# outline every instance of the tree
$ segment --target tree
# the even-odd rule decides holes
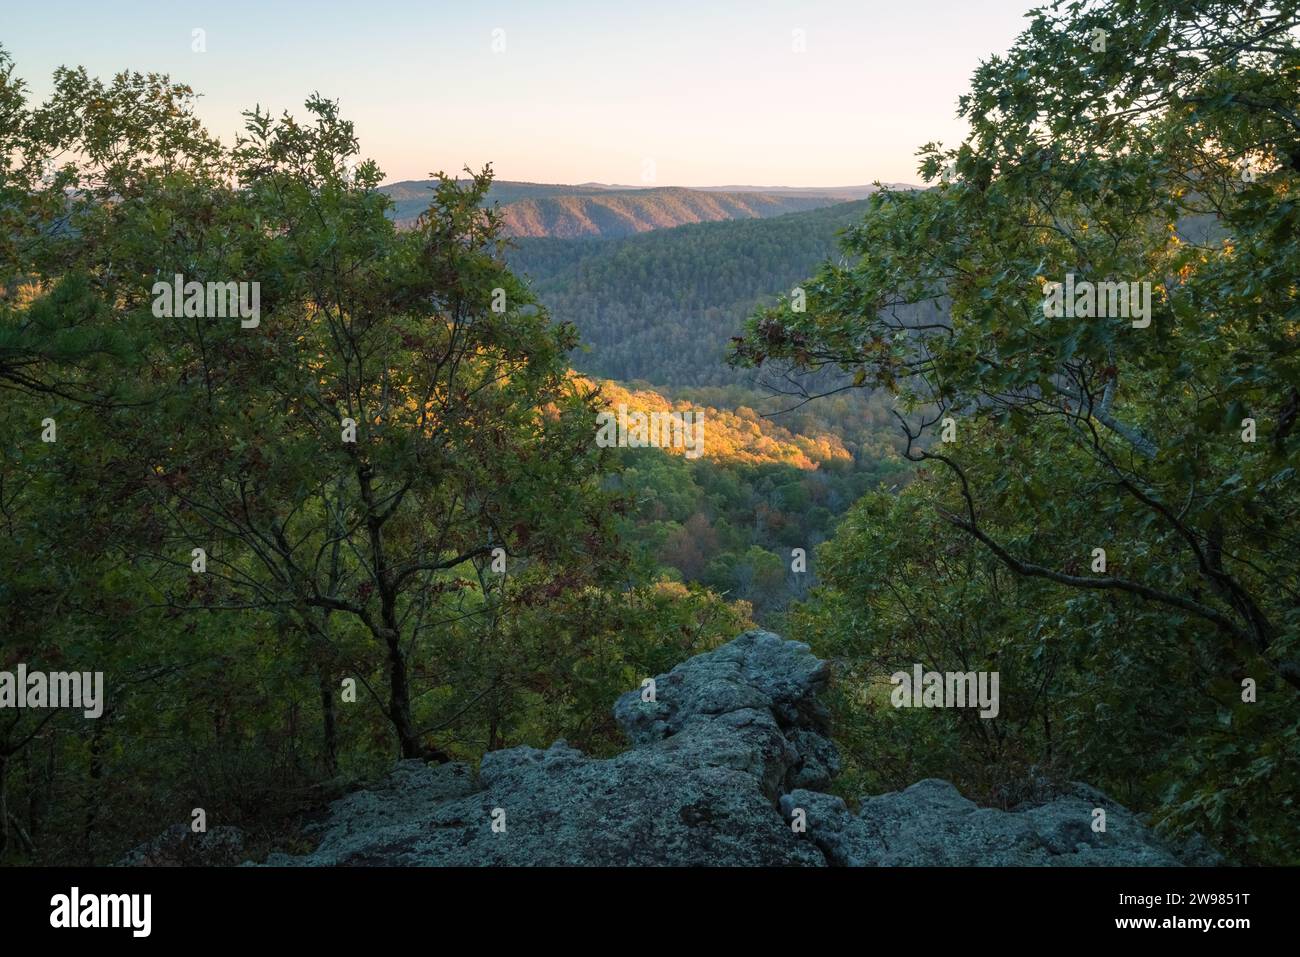
[[[1295,283],[1300,257],[1295,201],[1300,143],[1296,3],[1058,2],[1036,12],[1010,52],[981,64],[959,106],[971,133],[956,150],[929,143],[919,153],[929,190],[881,193],[843,243],[846,256],[806,282],[807,312],[782,304],[755,315],[733,353],[739,363],[841,376],[829,389],[863,387],[892,392],[918,480],[893,509],[856,510],[818,560],[830,585],[795,615],[861,674],[878,665],[892,645],[926,660],[984,659],[1008,670],[1002,726],[1020,759],[1112,785],[1174,828],[1200,830],[1245,860],[1295,861],[1300,841],[1288,810],[1300,773],[1295,757],[1300,725],[1300,582],[1296,545],[1300,328]],[[941,739],[956,773],[987,757],[976,736]],[[943,555],[990,564],[968,573],[934,568],[916,536],[932,536]],[[949,535],[914,513],[929,506]]]
[[[412,709],[411,657],[445,616],[486,615],[499,590],[482,586],[487,565],[532,556],[553,558],[589,547],[586,532],[600,525],[600,497],[591,483],[601,454],[589,437],[595,419],[591,396],[571,383],[563,357],[575,344],[570,327],[551,324],[500,260],[502,239],[494,213],[480,208],[491,179],[488,171],[461,182],[441,176],[427,213],[411,231],[398,232],[388,220],[373,163],[346,170],[356,139],[333,103],[309,100],[314,125],[249,113],[247,134],[231,156],[240,189],[181,196],[183,202],[210,205],[211,218],[190,216],[178,242],[168,238],[122,268],[231,279],[260,276],[262,313],[256,326],[186,317],[172,320],[167,334],[184,374],[164,408],[116,412],[114,427],[137,438],[129,456],[145,512],[161,525],[155,543],[140,556],[174,569],[167,602],[180,610],[260,609],[288,617],[320,645],[329,646],[340,617],[361,626],[384,656],[387,688],[379,699],[406,758],[430,752]],[[206,569],[197,584],[190,566],[194,549],[204,549]],[[151,193],[140,200],[154,216],[168,197]]]
[[[1297,109],[1296,4],[1250,5],[1192,0],[1176,3],[1118,0],[1053,4],[1039,11],[1009,54],[981,64],[959,106],[972,131],[958,149],[924,146],[920,170],[932,181],[946,168],[948,182],[925,191],[877,195],[865,220],[847,234],[848,265],[827,265],[809,284],[806,313],[781,304],[755,318],[734,354],[740,363],[788,362],[803,372],[835,366],[852,376],[852,384],[896,390],[907,413],[910,458],[943,464],[963,486],[962,505],[946,516],[1018,575],[1043,578],[1070,588],[1114,591],[1204,623],[1247,670],[1265,668],[1300,689],[1300,610],[1293,527],[1300,501],[1293,428],[1300,405],[1295,277],[1300,260],[1295,201],[1300,143]],[[1142,531],[1143,545],[1169,560],[1144,570],[1077,575],[1048,560],[1049,525],[1034,542],[1014,543],[995,538],[980,519],[982,495],[1005,495],[1015,476],[991,476],[980,485],[963,465],[962,442],[932,444],[942,428],[986,418],[1006,426],[1000,437],[1034,480],[1032,448],[1058,434],[1088,453],[1078,472],[1056,487],[1038,485],[1025,506],[1070,497],[1091,513]],[[1134,297],[1127,312],[1113,288],[1108,304],[1124,314],[1090,318],[1053,317],[1050,294],[1076,279],[1081,283],[1120,283],[1136,297],[1150,290],[1149,316]]]

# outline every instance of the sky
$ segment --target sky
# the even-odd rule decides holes
[[[112,0],[0,0],[0,40],[36,99],[45,96],[55,67],[80,65],[106,79],[122,69],[162,72],[202,93],[197,111],[209,129],[230,143],[242,125],[241,112],[254,106],[302,114],[302,101],[314,91],[340,101],[343,115],[355,122],[362,155],[376,160],[390,182],[492,163],[497,179],[555,183],[596,182],[664,186],[758,185],[825,186],[917,181],[915,150],[932,139],[954,146],[965,133],[955,105],[979,61],[1007,49],[1026,25],[1024,12],[1040,0],[801,0],[794,2],[699,0],[540,0],[498,3],[433,0],[222,0],[218,2]]]

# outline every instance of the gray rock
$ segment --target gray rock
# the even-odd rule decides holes
[[[465,765],[427,766],[417,761],[401,762],[383,783],[333,803],[316,851],[301,857],[274,855],[265,863],[277,865],[675,865],[716,866],[773,865],[843,866],[920,865],[1176,864],[1132,813],[1087,787],[1008,812],[978,807],[944,781],[926,780],[900,792],[865,799],[856,815],[839,798],[822,792],[839,769],[839,756],[829,738],[827,713],[816,698],[828,679],[828,668],[803,645],[763,631],[750,631],[655,678],[655,701],[645,702],[639,689],[620,696],[613,713],[633,747],[611,759],[593,759],[560,740],[544,751],[523,746],[486,754],[476,777]],[[1092,833],[1092,807],[1107,808],[1107,832]],[[798,816],[806,829],[790,826]]]
[[[831,866],[846,867],[874,866],[877,862],[870,854],[874,847],[865,825],[849,811],[843,800],[836,796],[808,790],[797,789],[781,797],[780,805],[783,814],[791,826],[795,825],[797,811],[802,811],[804,833],[809,841],[821,851]]]
[[[179,823],[168,828],[152,840],[137,846],[117,862],[116,866],[155,867],[200,866],[230,866],[238,864],[244,857],[244,835],[240,828],[232,826],[217,826],[205,832],[195,833],[187,824]]]
[[[1133,814],[1094,789],[1075,784],[1069,792],[1037,806],[1023,806],[1010,811],[977,807],[948,782],[928,778],[901,791],[864,799],[856,816],[828,796],[796,791],[781,800],[787,816],[795,805],[807,807],[808,836],[834,865],[849,866],[1177,866],[1180,862]],[[1092,825],[1094,807],[1106,811],[1106,831],[1095,832]]]
[[[826,667],[803,645],[753,630],[656,678],[656,702],[642,702],[639,690],[621,696],[613,711],[634,747],[609,760],[592,759],[561,741],[544,751],[523,747],[487,753],[474,782],[464,769],[420,769],[419,762],[404,762],[380,787],[348,796],[333,805],[318,850],[302,858],[274,855],[267,864],[502,865],[824,865],[824,855],[785,825],[775,804],[789,776],[824,780],[839,760],[824,736],[825,714],[814,698],[827,679]]]
[[[406,824],[434,813],[443,801],[471,794],[478,788],[470,767],[463,764],[428,765],[416,758],[399,762],[382,782],[373,788],[357,791],[331,804],[328,821],[304,828],[306,834],[319,833],[323,835],[316,853],[328,855],[338,848],[345,848],[355,841],[374,842],[400,837]],[[276,854],[277,862],[288,863],[288,858]]]

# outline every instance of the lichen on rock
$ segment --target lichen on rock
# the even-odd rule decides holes
[[[840,798],[822,792],[840,767],[826,710],[816,696],[827,684],[830,669],[803,644],[754,629],[655,678],[654,701],[630,690],[616,701],[613,712],[632,748],[610,759],[593,759],[560,740],[545,750],[521,747],[487,753],[476,776],[466,765],[402,761],[383,783],[334,802],[317,850],[304,856],[271,855],[270,865],[554,866],[731,866],[1048,865],[1052,864],[1167,865],[1180,863],[1133,814],[1094,790],[1083,788],[1034,807],[1005,811],[978,807],[945,781],[924,780],[900,792],[865,798],[855,815]],[[1092,831],[1092,808],[1104,800],[1109,820],[1104,834]],[[798,809],[806,827],[790,825]]]

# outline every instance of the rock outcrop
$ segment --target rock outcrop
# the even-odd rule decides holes
[[[864,799],[857,815],[850,813],[841,798],[799,789],[781,797],[782,811],[791,819],[795,808],[804,808],[809,838],[823,851],[829,864],[840,866],[1176,866],[1181,862],[1144,827],[1133,814],[1094,789],[1079,784],[1046,804],[1006,811],[979,807],[961,795],[951,783],[929,778],[900,791]],[[1106,832],[1093,831],[1093,811],[1098,807],[1106,811]]]
[[[1082,786],[1045,804],[1009,811],[979,808],[944,781],[925,780],[903,791],[864,799],[856,815],[837,797],[822,792],[840,766],[828,733],[828,715],[816,697],[828,679],[828,668],[803,645],[764,631],[750,631],[655,678],[652,702],[640,691],[627,692],[615,703],[614,714],[633,746],[613,759],[592,759],[560,740],[545,751],[522,747],[488,753],[475,777],[466,765],[402,762],[381,785],[334,802],[316,851],[302,857],[272,855],[267,865],[634,865],[705,866],[790,865],[810,866],[945,865],[1172,865],[1180,862],[1129,812],[1100,793]],[[1107,810],[1106,831],[1096,834],[1091,825],[1096,806]]]
[[[115,866],[159,867],[192,867],[231,866],[240,863],[245,858],[244,835],[240,828],[232,826],[219,826],[205,832],[194,833],[187,824],[177,823],[151,840],[134,848],[118,861]]]

